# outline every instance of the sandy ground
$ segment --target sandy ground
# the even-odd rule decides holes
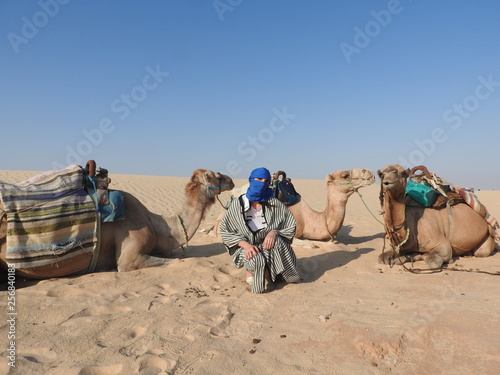
[[[302,278],[301,284],[278,284],[276,290],[260,295],[250,294],[244,281],[244,271],[235,269],[220,240],[207,232],[224,210],[219,203],[213,206],[190,243],[185,256],[180,249],[174,251],[173,262],[166,267],[122,273],[107,272],[39,281],[16,280],[15,369],[8,365],[10,325],[8,321],[6,284],[2,284],[0,295],[0,333],[1,341],[0,374],[87,375],[136,374],[489,374],[500,374],[500,337],[499,333],[500,281],[498,276],[474,272],[445,271],[432,274],[413,274],[398,266],[391,267],[376,263],[383,246],[383,227],[370,213],[358,194],[349,199],[344,225],[338,235],[338,243],[313,241],[315,248],[294,245]],[[167,214],[179,211],[187,178],[111,175],[111,188],[127,191],[137,196],[153,212]],[[323,211],[326,204],[326,182],[321,180],[292,180],[310,207]],[[500,272],[500,255],[496,253],[485,259],[466,257],[457,260],[451,265],[458,269]],[[500,191],[482,191],[477,194],[493,216],[500,218]],[[359,190],[367,206],[379,220],[378,184]],[[0,181],[17,182],[32,176],[34,172],[0,171]],[[246,181],[236,180],[237,187]],[[229,200],[225,192],[221,201]],[[420,262],[413,266],[424,268]]]

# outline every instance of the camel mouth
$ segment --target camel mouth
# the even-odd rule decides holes
[[[230,182],[226,182],[222,187],[221,191],[229,191],[233,189],[234,189],[235,186],[233,181],[231,180]]]
[[[353,176],[351,178],[351,182],[356,189],[359,188],[368,186],[372,185],[375,181],[375,173],[369,170],[362,168],[358,169],[354,169],[349,173]]]

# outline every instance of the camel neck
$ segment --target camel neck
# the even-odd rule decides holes
[[[214,200],[208,198],[205,192],[201,191],[198,195],[198,199],[190,199],[193,197],[186,197],[182,210],[176,214],[171,215],[161,216],[161,220],[155,220],[154,224],[159,243],[167,238],[171,238],[178,243],[178,247],[186,245],[187,241],[191,239],[194,235],[204,217],[206,211],[214,202]]]
[[[407,240],[406,210],[406,207],[404,199],[404,195],[398,198],[393,197],[389,192],[384,192],[384,218],[386,230],[390,238],[393,245],[398,246]]]
[[[346,209],[347,202],[351,194],[346,193],[343,191],[338,190],[338,186],[330,185],[328,190],[327,203],[327,207],[324,213],[327,227],[329,233],[335,233],[339,231],[342,224],[345,217]]]

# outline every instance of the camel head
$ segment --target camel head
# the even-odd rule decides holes
[[[345,193],[349,195],[353,193],[360,188],[368,186],[374,183],[375,179],[375,175],[372,171],[362,168],[359,168],[350,170],[343,171],[343,170],[335,172],[326,176],[326,179],[328,183]]]
[[[209,201],[214,201],[215,197],[224,191],[228,191],[234,188],[234,182],[229,176],[208,170],[204,169],[198,169],[194,171],[189,183],[186,186],[186,196],[191,197],[191,201],[199,199],[199,196],[207,197]]]
[[[407,179],[410,171],[397,164],[391,164],[382,169],[378,171],[378,175],[381,181],[381,191],[380,195],[381,203],[383,202],[383,196],[385,192],[389,193],[395,198],[399,198],[404,197],[406,187]]]

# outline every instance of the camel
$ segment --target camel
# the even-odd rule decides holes
[[[313,240],[334,240],[337,233],[341,228],[345,217],[347,201],[352,194],[359,189],[373,184],[375,180],[374,173],[371,171],[363,168],[359,168],[345,171],[340,170],[326,176],[327,186],[327,207],[322,213],[314,210],[302,199],[297,203],[289,207],[297,223],[296,228],[295,238]]]
[[[119,221],[102,223],[100,251],[97,261],[96,271],[102,271],[116,268],[120,272],[136,270],[144,268],[168,265],[172,261],[164,258],[170,256],[173,250],[186,244],[194,235],[204,217],[205,213],[215,202],[216,196],[224,191],[228,191],[234,188],[234,183],[230,177],[204,169],[196,169],[185,187],[185,203],[181,213],[163,216],[150,212],[136,197],[124,191],[125,219]],[[85,273],[88,269],[91,256],[87,254],[82,254],[67,260],[48,265],[34,268],[16,269],[16,273],[21,276],[33,279],[42,279],[66,276]],[[0,228],[0,264],[3,268],[7,268],[6,261],[5,220]]]
[[[402,263],[413,261],[424,260],[430,269],[441,269],[444,263],[448,263],[455,256],[459,256],[470,253],[477,257],[487,257],[495,250],[495,231],[481,216],[465,203],[460,203],[449,208],[436,209],[405,205],[405,190],[410,171],[397,164],[392,164],[378,171],[381,182],[381,192],[380,196],[387,236],[389,237],[392,247],[390,251],[382,253],[379,257],[379,262],[387,264]]]
[[[342,227],[346,211],[346,205],[349,198],[354,192],[363,187],[373,184],[375,180],[375,176],[373,172],[363,168],[359,168],[345,171],[340,170],[326,176],[327,186],[327,208],[322,212],[315,211],[305,203],[303,199],[289,208],[297,223],[295,237],[300,240],[334,240],[336,234]],[[235,188],[230,192],[234,199],[245,193],[248,188],[248,183],[239,188]],[[222,218],[222,214],[218,219],[219,222]]]

